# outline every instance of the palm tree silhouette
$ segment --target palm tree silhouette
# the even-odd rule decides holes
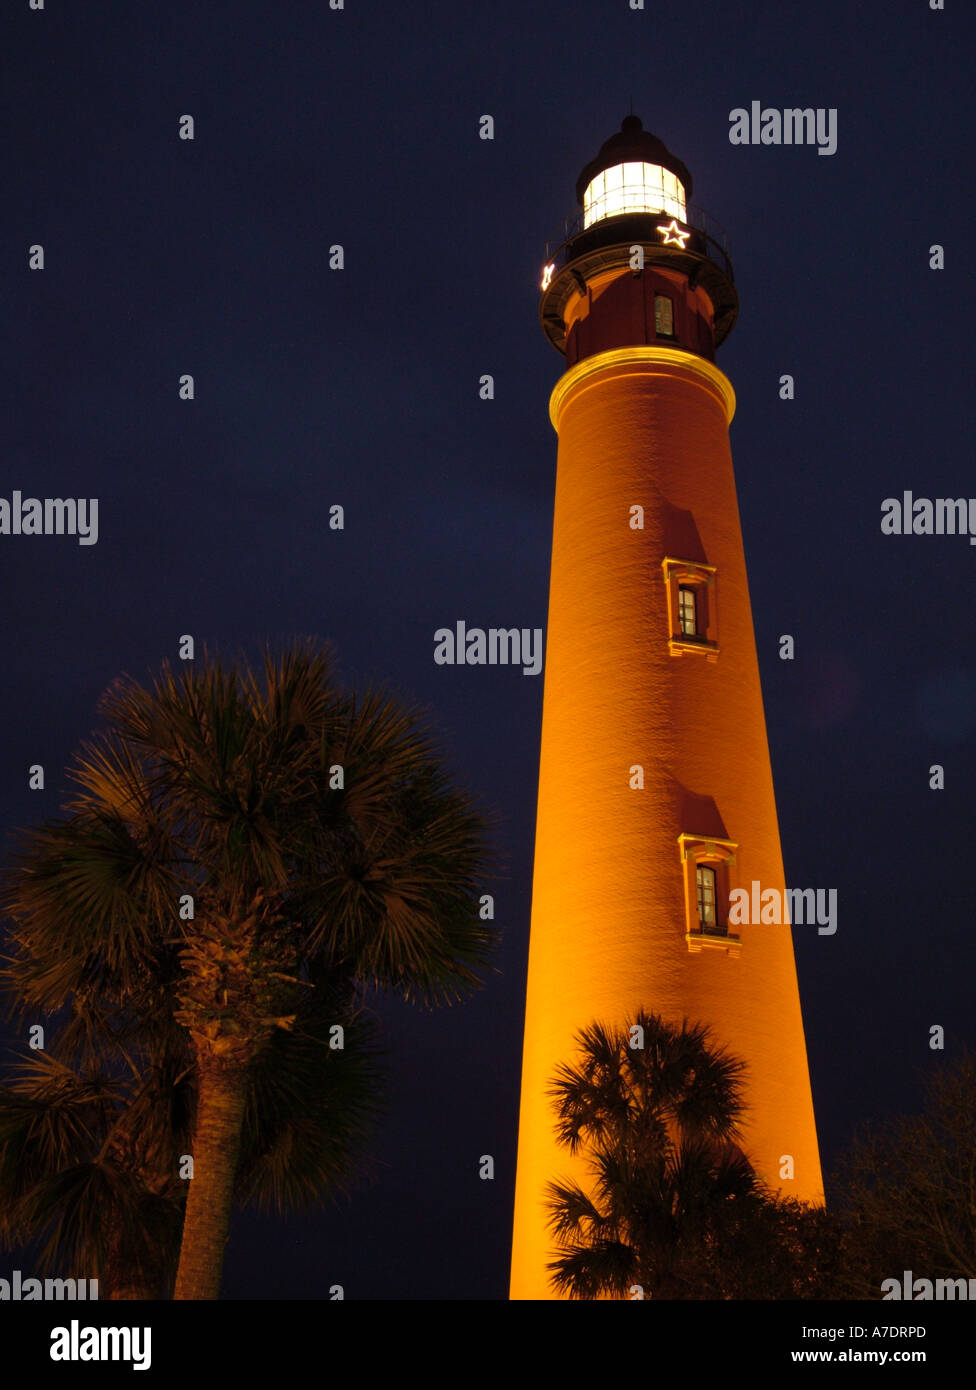
[[[754,1170],[735,1142],[743,1110],[742,1083],[744,1064],[712,1044],[707,1027],[683,1023],[679,1028],[643,1011],[620,1029],[594,1023],[577,1033],[580,1060],[560,1065],[550,1089],[557,1109],[556,1137],[572,1154],[584,1153],[594,1181],[590,1192],[573,1180],[549,1183],[547,1205],[557,1250],[549,1267],[554,1288],[571,1298],[703,1298],[729,1296],[721,1272],[721,1243],[732,1238],[745,1204],[762,1196]]]
[[[180,1249],[187,1184],[178,1178],[182,1157],[192,1151],[197,1076],[187,1034],[165,1013],[114,1021],[103,1014],[96,1022],[89,1002],[83,1035],[78,1038],[78,1015],[60,1028],[50,1048],[25,1055],[0,1093],[0,1247],[34,1246],[34,1267],[45,1273],[98,1278],[100,1299],[171,1298]],[[277,1031],[248,1074],[248,1092],[234,1202],[286,1213],[346,1192],[366,1161],[366,1147],[383,1090],[373,1015],[357,1005],[347,986],[324,980],[305,996],[294,1028]],[[328,1046],[337,1020],[344,1029],[343,1051]]]
[[[475,987],[494,942],[494,929],[478,916],[478,889],[487,864],[484,820],[464,794],[452,788],[418,716],[376,692],[357,698],[336,685],[328,651],[303,642],[255,667],[210,659],[175,671],[167,665],[148,689],[125,677],[99,703],[108,728],[85,744],[70,773],[82,790],[65,808],[67,816],[28,832],[6,881],[3,903],[12,924],[13,954],[3,973],[22,1010],[72,1011],[75,1035],[97,1028],[96,1050],[112,1029],[177,1030],[192,1077],[192,1178],[188,1188],[175,1293],[177,1299],[217,1298],[233,1196],[255,1154],[255,1110],[276,1103],[296,1073],[270,1064],[286,1033],[305,1040],[304,1065],[315,1068],[317,1055],[302,1024],[315,991],[330,995],[324,1027],[342,1026],[341,988],[385,987],[429,1005],[458,999]],[[316,1172],[295,1176],[282,1149],[265,1177],[273,1189],[316,1187]]]

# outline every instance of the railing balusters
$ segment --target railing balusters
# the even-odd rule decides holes
[[[692,229],[697,235],[698,245],[695,249],[719,266],[730,280],[734,279],[725,230],[702,208],[693,204],[687,206],[684,224]],[[591,224],[591,228],[584,228],[582,210],[563,219],[563,238],[557,246],[550,240],[545,243],[545,264],[553,263],[560,269],[569,258],[569,247],[582,233],[600,225],[599,221]],[[630,217],[641,214],[629,210],[617,216]],[[607,222],[615,220],[610,217]]]

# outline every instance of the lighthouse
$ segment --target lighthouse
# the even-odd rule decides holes
[[[573,1157],[556,1143],[550,1085],[559,1064],[574,1061],[576,1032],[595,1020],[622,1027],[642,1009],[676,1023],[707,1023],[714,1039],[747,1064],[741,1148],[773,1189],[817,1204],[824,1198],[790,922],[730,921],[730,899],[757,884],[785,895],[785,882],[729,436],[735,405],[734,389],[713,358],[735,322],[739,302],[724,236],[692,202],[691,172],[631,114],[582,171],[576,189],[579,208],[558,247],[548,248],[541,280],[540,325],[566,363],[549,401],[558,448],[517,1162],[511,1295],[515,1299],[555,1299],[546,1268],[556,1251],[544,1204],[547,1183],[570,1176],[590,1187],[584,1155]]]

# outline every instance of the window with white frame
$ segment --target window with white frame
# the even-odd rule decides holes
[[[684,187],[673,172],[658,165],[642,162],[626,162],[603,170],[587,186],[583,194],[584,228],[602,219],[630,212],[662,213],[685,222],[687,217]]]
[[[707,864],[697,864],[696,870],[698,919],[701,931],[716,932],[718,924],[716,913],[716,870]]]
[[[669,649],[676,656],[698,652],[714,662],[719,653],[716,568],[704,563],[665,557],[662,564],[666,595]]]
[[[685,912],[685,937],[689,951],[715,950],[737,957],[741,949],[741,938],[729,930],[727,905],[738,874],[737,861],[738,844],[732,841],[683,832],[678,838],[684,886]]]
[[[683,636],[693,637],[698,635],[697,622],[697,611],[696,592],[694,587],[689,585],[679,585],[678,594],[679,600],[678,611],[680,630]]]

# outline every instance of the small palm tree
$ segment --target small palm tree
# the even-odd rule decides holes
[[[683,1023],[679,1029],[642,1010],[632,1023],[616,1030],[595,1022],[577,1035],[581,1060],[561,1065],[550,1089],[557,1107],[557,1139],[573,1153],[586,1153],[594,1179],[591,1193],[573,1181],[549,1183],[547,1206],[558,1252],[549,1266],[556,1289],[574,1299],[609,1297],[702,1298],[723,1296],[718,1252],[746,1203],[760,1194],[756,1175],[735,1142],[743,1109],[742,1088],[743,1064],[712,1044],[707,1028]]]
[[[265,1106],[286,1082],[267,1063],[283,1034],[297,1030],[309,995],[329,981],[389,988],[429,1004],[457,999],[476,985],[494,942],[494,930],[478,917],[478,889],[487,864],[483,819],[464,795],[452,789],[417,716],[376,693],[357,699],[336,686],[328,653],[305,643],[264,661],[263,670],[211,660],[163,673],[148,689],[126,678],[111,688],[100,704],[109,727],[84,746],[71,774],[82,790],[66,807],[67,816],[29,832],[7,881],[4,904],[13,925],[13,956],[4,973],[22,1007],[52,1011],[73,1007],[81,1021],[90,1016],[88,1001],[128,1017],[167,1008],[184,1033],[194,1081],[193,1177],[188,1190],[175,1297],[217,1298],[231,1207],[242,1166],[254,1159],[247,1112],[256,1077],[263,1078]],[[271,1186],[295,1181],[280,1153]]]

